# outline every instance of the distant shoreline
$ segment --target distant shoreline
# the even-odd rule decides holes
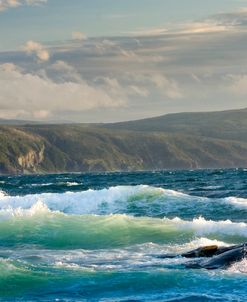
[[[206,169],[247,167],[247,109],[217,112],[171,114],[154,118],[123,123],[90,125],[80,124],[52,125],[8,125],[0,126],[0,174],[42,174],[70,172],[75,173],[81,171],[86,172],[129,171],[157,171],[161,170]]]

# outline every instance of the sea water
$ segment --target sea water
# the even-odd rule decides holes
[[[39,175],[33,176],[0,176],[0,301],[247,301],[247,260],[235,263],[227,269],[210,271],[186,268],[187,259],[180,257],[173,259],[161,259],[161,255],[169,253],[181,253],[201,246],[215,244],[222,246],[247,242],[247,169],[226,170],[175,171],[153,172]]]

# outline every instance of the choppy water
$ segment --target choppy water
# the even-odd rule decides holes
[[[184,265],[189,259],[161,259],[157,256],[167,253],[180,253],[207,244],[229,245],[247,241],[247,169],[232,170],[178,171],[130,173],[70,174],[5,177],[0,177],[0,301],[246,301],[247,287],[247,260],[236,263],[227,270],[210,271],[186,269]]]

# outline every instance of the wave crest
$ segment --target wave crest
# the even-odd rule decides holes
[[[50,211],[42,202],[38,202],[32,208],[27,210],[19,209],[9,209],[5,214],[13,218],[0,221],[0,241],[9,245],[37,244],[49,248],[62,248],[99,249],[123,247],[139,244],[149,243],[175,245],[183,245],[194,240],[199,237],[206,237],[211,240],[215,240],[227,243],[239,243],[247,240],[247,223],[235,223],[229,220],[225,221],[217,221],[207,220],[201,217],[192,221],[188,221],[177,218],[172,219],[142,218],[138,218],[126,215],[109,215],[105,216],[89,215],[67,215],[63,213]]]
[[[137,186],[119,186],[107,188],[100,190],[90,190],[78,192],[54,193],[47,193],[19,196],[7,196],[4,192],[0,192],[0,210],[6,210],[10,208],[15,209],[31,209],[36,203],[40,201],[52,211],[59,211],[68,214],[78,215],[87,214],[107,215],[108,214],[129,214],[138,216],[161,217],[167,216],[169,217],[180,216],[183,218],[189,218],[196,217],[200,214],[214,219],[218,215],[219,219],[224,219],[228,214],[232,216],[232,209],[238,209],[238,214],[235,210],[236,218],[240,211],[247,208],[247,199],[234,197],[218,199],[213,199],[202,197],[191,196],[176,191],[153,187],[145,185]]]
[[[129,203],[137,202],[142,202],[147,203],[156,201],[161,199],[164,203],[164,198],[175,201],[175,200],[183,198],[189,198],[189,196],[175,191],[162,189],[163,188],[156,188],[144,185],[138,186],[119,186],[101,190],[90,190],[79,192],[53,193],[48,193],[19,196],[8,196],[3,193],[0,196],[0,209],[5,209],[9,207],[26,209],[30,208],[39,201],[42,201],[51,210],[55,210],[70,214],[107,214],[118,212],[124,211]]]

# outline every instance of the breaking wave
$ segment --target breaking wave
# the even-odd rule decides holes
[[[233,221],[239,222],[243,216],[243,211],[247,210],[247,199],[234,197],[230,197],[218,199],[202,197],[192,196],[176,191],[142,185],[137,186],[118,186],[100,190],[90,190],[78,192],[52,193],[33,194],[21,196],[10,196],[1,191],[0,194],[0,209],[1,213],[11,211],[12,208],[20,211],[24,209],[31,209],[38,201],[45,205],[52,211],[57,211],[72,215],[93,214],[99,215],[120,214],[139,216],[157,217],[161,218],[166,217],[172,218],[177,216],[187,220],[201,215],[209,220],[222,220],[229,215]]]
[[[39,201],[29,209],[9,208],[0,212],[1,219],[0,224],[0,242],[6,246],[14,246],[30,244],[47,248],[66,249],[76,248],[83,249],[99,249],[123,247],[147,243],[179,245],[185,244],[199,237],[207,237],[208,239],[234,243],[246,241],[247,235],[247,224],[242,222],[238,223],[228,220],[224,221],[217,221],[207,220],[202,217],[187,221],[178,218],[170,219],[166,218],[162,219],[145,217],[135,217],[123,214],[107,215],[70,215],[57,211],[51,211],[46,204]]]

